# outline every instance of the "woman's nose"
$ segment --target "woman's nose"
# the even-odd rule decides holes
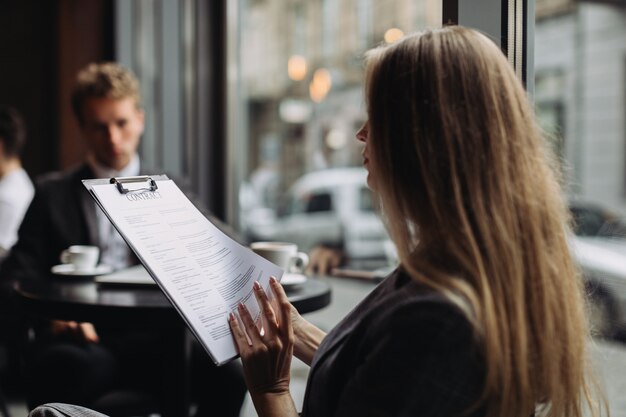
[[[365,123],[364,123],[362,127],[357,131],[356,136],[356,137],[359,141],[366,142],[366,141],[368,137],[368,126],[367,122]]]

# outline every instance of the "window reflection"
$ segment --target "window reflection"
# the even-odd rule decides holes
[[[265,239],[294,241],[305,251],[319,242],[346,247],[350,257],[384,257],[384,242],[388,239],[383,226],[376,213],[376,206],[366,185],[361,153],[362,145],[353,136],[365,119],[365,109],[362,96],[363,74],[363,53],[378,44],[393,42],[406,33],[428,26],[441,26],[441,0],[385,0],[308,1],[300,0],[247,1],[241,11],[241,65],[248,127],[247,136],[249,165],[245,183],[240,188],[240,217],[243,230],[250,240]]]
[[[623,217],[626,213],[625,183],[626,155],[624,145],[626,138],[626,125],[622,122],[626,111],[626,80],[624,66],[626,51],[626,5],[622,2],[583,2],[568,0],[537,0],[535,32],[535,101],[538,118],[544,130],[549,134],[552,146],[559,158],[573,222],[572,250],[581,270],[587,295],[588,315],[593,336],[599,337],[596,349],[596,367],[606,389],[612,415],[623,415],[624,410],[621,391],[624,381],[623,365],[626,360],[626,331],[626,228]]]
[[[376,259],[392,252],[381,221],[377,216],[377,203],[367,187],[360,154],[362,149],[353,136],[366,118],[362,94],[362,55],[367,49],[412,31],[441,25],[441,1],[421,0],[249,0],[241,10],[241,63],[247,131],[248,159],[246,181],[240,189],[240,214],[244,231],[252,239],[294,240],[304,251],[319,242],[343,245],[351,255]],[[572,247],[588,292],[589,316],[595,335],[610,338],[611,343],[626,339],[626,225],[622,219],[626,216],[626,72],[625,68],[626,8],[623,1],[585,2],[571,0],[536,0],[534,56],[535,78],[534,100],[538,118],[559,161],[573,222]],[[620,398],[624,379],[615,361],[602,361],[613,415],[625,408],[613,399]],[[626,357],[624,345],[600,345],[600,354],[622,359]]]

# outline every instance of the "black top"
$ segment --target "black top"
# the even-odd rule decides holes
[[[343,320],[323,341],[314,358],[309,376],[302,412],[303,417],[395,416],[446,417],[460,415],[480,398],[484,381],[484,363],[477,349],[472,328],[468,320],[460,310],[445,297],[414,282],[404,272],[396,271],[384,281]],[[466,416],[474,417],[484,415],[484,410],[478,409]]]

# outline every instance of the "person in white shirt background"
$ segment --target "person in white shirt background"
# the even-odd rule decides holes
[[[3,105],[0,109],[0,264],[7,257],[11,249],[17,240],[17,232],[34,194],[34,188],[29,176],[23,168],[21,163],[20,154],[26,141],[26,127],[23,117],[15,108]],[[13,359],[19,357],[20,342],[23,335],[21,320],[10,312],[15,308],[11,303],[2,302],[0,306],[0,337],[6,365],[2,368],[4,380],[9,381],[14,380],[19,373],[19,361]],[[11,291],[10,283],[0,280],[0,294],[5,294]]]
[[[0,259],[4,258],[17,240],[17,231],[34,194],[34,188],[28,175],[21,165],[20,153],[26,141],[26,130],[24,120],[16,109],[9,107],[0,107]]]

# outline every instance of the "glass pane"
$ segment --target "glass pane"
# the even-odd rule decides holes
[[[315,0],[258,0],[241,3],[240,43],[243,101],[247,127],[248,164],[245,183],[240,188],[240,217],[243,231],[249,240],[286,240],[296,242],[304,252],[321,243],[343,246],[350,258],[371,258],[384,260],[387,236],[366,183],[366,173],[362,165],[362,147],[353,136],[365,119],[365,109],[362,96],[364,51],[384,42],[391,42],[405,33],[427,27],[439,27],[441,18],[441,1],[387,0]]]
[[[575,257],[581,267],[586,288],[592,330],[599,339],[595,346],[597,370],[606,390],[612,415],[625,416],[623,389],[626,378],[626,283],[626,229],[623,217],[626,213],[626,126],[623,119],[626,114],[626,6],[623,2],[576,2],[569,0],[536,0],[535,55],[536,74],[535,83],[535,99],[537,112],[543,127],[552,136],[552,142],[560,158],[574,225],[572,241]]]
[[[378,209],[377,201],[369,188],[363,187],[360,191],[360,210],[365,211],[374,211]]]

